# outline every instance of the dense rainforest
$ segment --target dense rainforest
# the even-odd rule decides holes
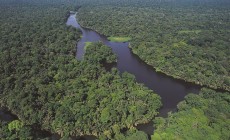
[[[223,93],[217,92],[209,89],[203,88],[199,95],[191,94],[186,96],[184,101],[180,102],[178,105],[178,112],[176,113],[169,114],[168,118],[162,118],[160,117],[155,119],[155,123],[156,129],[154,134],[151,138],[152,140],[185,139],[191,139],[200,140],[204,139],[213,140],[225,140],[230,139],[230,133],[229,135],[230,127],[230,97],[229,92]]]
[[[47,3],[44,1],[37,4],[32,2],[6,5],[1,5],[1,10],[0,31],[1,37],[0,42],[1,46],[0,48],[1,52],[0,63],[1,68],[0,73],[1,84],[0,91],[0,102],[1,106],[5,107],[18,116],[18,120],[15,120],[9,123],[1,122],[1,138],[6,139],[26,138],[35,140],[36,136],[30,131],[34,127],[39,127],[43,130],[49,131],[53,133],[58,133],[61,137],[66,138],[70,136],[91,135],[97,136],[101,139],[116,137],[120,138],[125,137],[120,131],[127,133],[127,137],[133,137],[138,133],[140,137],[146,137],[145,133],[136,131],[135,126],[140,123],[147,123],[156,116],[161,105],[160,97],[142,85],[135,82],[135,77],[127,73],[119,74],[118,70],[114,68],[110,71],[106,71],[102,64],[116,62],[116,57],[108,47],[98,43],[88,45],[86,51],[83,62],[75,59],[76,43],[80,38],[81,32],[71,27],[67,27],[65,24],[69,11],[75,9],[71,5],[65,4],[65,1]]]
[[[174,0],[170,1],[138,0],[129,1],[121,0],[97,0],[93,2],[89,0],[57,0],[53,1],[41,0],[0,0],[0,106],[10,111],[18,117],[13,120],[7,121],[0,118],[0,139],[50,139],[51,133],[60,135],[60,139],[68,139],[72,136],[94,135],[101,140],[111,139],[118,140],[149,140],[147,134],[137,130],[136,125],[154,121],[155,133],[151,136],[150,140],[176,139],[230,139],[230,96],[229,92],[230,88],[230,60],[229,39],[230,33],[228,1],[224,0],[211,0],[207,3],[201,0]],[[158,111],[162,105],[160,96],[143,85],[137,83],[134,76],[128,73],[120,73],[116,68],[106,69],[105,64],[116,63],[116,58],[111,49],[100,42],[88,43],[83,60],[76,60],[76,43],[80,40],[82,32],[65,24],[69,14],[72,10],[78,10],[78,18],[82,25],[96,30],[108,36],[128,38],[133,52],[150,65],[167,74],[175,77],[210,87],[229,90],[223,93],[203,87],[199,95],[189,94],[183,101],[178,104],[178,111],[173,113],[169,112],[168,118],[157,117]]]
[[[217,89],[224,89],[230,91],[230,42],[229,38],[230,34],[230,19],[229,8],[230,2],[227,0],[212,0],[208,1],[202,0],[176,0],[168,1],[164,0],[160,1],[149,0],[143,1],[136,0],[132,1],[123,1],[111,2],[104,0],[98,0],[97,4],[102,1],[106,4],[96,5],[89,2],[82,7],[80,9],[78,13],[79,23],[83,26],[99,31],[107,36],[124,37],[131,37],[130,46],[133,52],[139,56],[143,60],[150,65],[154,67],[156,71],[160,71],[176,78],[185,80]]]

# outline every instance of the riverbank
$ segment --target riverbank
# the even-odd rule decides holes
[[[212,33],[213,29],[209,28],[205,30],[195,30],[198,32],[190,32],[185,35],[180,33],[185,30],[178,29],[178,26],[174,26],[166,31],[164,27],[168,27],[166,22],[153,13],[159,13],[160,9],[144,9],[132,10],[132,7],[125,8],[115,8],[108,6],[103,9],[99,7],[83,7],[80,9],[78,14],[79,22],[82,26],[90,28],[107,36],[131,36],[132,52],[139,56],[144,61],[156,69],[156,70],[175,78],[190,82],[203,86],[219,90],[230,91],[230,78],[228,72],[228,61],[229,55],[227,54],[226,37],[220,37],[219,34],[222,29],[215,29],[217,33],[217,37],[225,43],[225,45],[221,43],[216,39],[213,38],[207,39],[217,43],[210,45],[200,44],[200,47],[198,42],[203,43],[208,37],[207,32]],[[178,14],[176,14],[168,18],[173,21],[179,17],[173,17]],[[164,25],[159,24],[156,20],[163,21]],[[188,11],[183,8],[185,16]],[[113,19],[106,18],[110,15]],[[117,13],[118,9],[120,14],[118,17]],[[97,11],[89,14],[89,11],[93,11]],[[200,15],[198,10],[196,14]],[[144,16],[143,13],[149,13]],[[151,18],[147,15],[152,15]],[[176,20],[176,21],[180,23],[181,21]],[[142,24],[144,20],[144,24]]]
[[[156,72],[159,72],[171,77],[179,80],[183,80],[183,81],[195,84],[200,86],[209,88],[217,91],[228,92],[230,91],[230,88],[228,87],[222,89],[222,88],[212,85],[208,85],[203,83],[202,82],[191,79],[183,78],[177,75],[174,74],[176,73],[172,73],[169,71],[165,71],[161,69],[158,67],[156,67],[147,61],[143,60],[145,59],[135,51],[133,49],[130,44],[129,47],[132,51],[135,54],[147,64],[153,68],[153,70],[154,68]]]
[[[83,39],[81,44],[85,44],[84,41],[86,42],[89,40],[97,41],[101,41],[105,45],[112,48],[113,52],[117,56],[118,60],[116,66],[120,73],[121,74],[127,72],[134,75],[137,83],[143,84],[147,87],[162,97],[163,107],[159,111],[161,116],[167,117],[167,113],[176,109],[177,104],[185,98],[183,97],[189,93],[199,93],[200,87],[191,83],[187,83],[181,80],[174,79],[162,73],[154,71],[156,70],[144,62],[135,54],[131,50],[129,47],[129,43],[127,42],[122,43],[109,41],[106,36],[102,35],[96,31],[92,30],[93,29],[86,28],[88,34],[84,34]],[[151,120],[147,120],[149,121],[144,122],[145,124],[138,123],[138,130],[146,132],[150,136],[153,132],[153,127],[151,124]],[[80,24],[78,24],[75,16],[72,16],[70,21],[66,23],[73,26]],[[82,33],[84,33],[85,28],[81,26]],[[86,46],[79,46],[84,48]],[[80,55],[81,57],[81,53],[76,55]]]
[[[129,45],[129,47],[132,51],[135,54],[147,64],[151,66],[152,68],[156,70],[156,72],[160,72],[164,74],[166,74],[166,75],[179,80],[183,80],[183,81],[195,84],[200,86],[209,88],[219,91],[228,91],[228,92],[230,91],[230,87],[226,86],[225,88],[218,87],[214,85],[212,85],[206,84],[200,81],[195,80],[187,78],[183,78],[179,76],[175,73],[170,72],[172,71],[163,70],[159,67],[157,67],[148,61],[144,59],[144,57],[136,51],[135,51],[131,45]],[[108,33],[107,35],[105,31],[103,34],[103,30],[100,31],[100,29],[94,28],[91,29],[95,31],[98,33],[100,32],[100,33],[106,36],[110,36]],[[84,25],[80,25],[84,28],[88,28],[88,29],[91,27],[87,27],[89,26],[82,24]],[[129,43],[132,44],[132,41]]]
[[[221,88],[214,85],[209,85],[204,83],[200,81],[192,80],[194,79],[183,78],[179,76],[174,73],[169,72],[171,71],[166,71],[159,68],[161,67],[157,67],[150,63],[148,62],[150,61],[145,60],[144,57],[134,50],[130,44],[129,47],[132,51],[135,54],[147,64],[151,66],[153,66],[151,67],[157,71],[155,72],[160,72],[164,74],[166,74],[166,75],[179,80],[183,80],[183,81],[195,84],[200,86],[209,88],[219,91],[228,91],[228,92],[230,91],[230,87],[226,86],[225,88]],[[101,32],[99,33],[103,34],[103,31],[98,30],[100,29],[93,28],[92,30],[96,31],[97,33]],[[80,25],[84,28],[91,28],[89,27],[88,27],[85,25],[86,26],[82,25]],[[104,34],[106,35],[104,36],[110,36],[108,35]],[[132,41],[129,43],[132,44]]]

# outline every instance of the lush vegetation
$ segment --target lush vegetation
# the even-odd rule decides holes
[[[116,57],[109,48],[100,43],[86,43],[86,52],[83,60],[79,61],[75,59],[76,43],[81,37],[81,32],[73,27],[67,27],[65,23],[70,11],[80,7],[78,15],[82,25],[95,29],[108,36],[121,37],[128,36],[132,38],[131,45],[134,52],[158,70],[173,76],[212,87],[230,90],[229,38],[229,9],[224,6],[229,3],[225,0],[210,0],[208,4],[194,0],[174,0],[166,2],[162,1],[149,1],[135,0],[131,1],[119,0],[112,1],[106,0],[97,0],[91,5],[92,0],[81,0],[77,2],[73,0],[57,0],[53,1],[41,0],[0,0],[0,53],[0,106],[8,108],[12,113],[17,115],[18,119],[10,121],[0,121],[0,139],[48,139],[50,132],[59,134],[64,140],[70,136],[95,135],[101,140],[109,139],[120,140],[147,140],[148,136],[143,132],[136,130],[135,125],[153,120],[157,129],[151,139],[230,139],[229,131],[230,127],[230,93],[221,93],[208,89],[202,89],[200,95],[189,94],[178,106],[178,112],[171,114],[166,118],[155,118],[161,105],[159,96],[141,84],[136,83],[134,76],[127,73],[120,74],[116,68],[107,71],[104,64],[116,62]],[[199,5],[205,5],[202,9]],[[120,40],[125,38],[114,38]]]
[[[221,93],[208,89],[202,89],[199,95],[191,94],[186,96],[185,100],[178,104],[178,112],[169,115],[167,119],[161,118],[156,118],[155,123],[156,129],[154,135],[152,136],[152,140],[165,140],[192,139],[201,140],[205,139],[212,140],[225,140],[230,139],[230,133],[229,135],[230,127],[230,97],[229,93]]]
[[[107,0],[97,0],[97,5],[94,3],[87,3],[87,0],[86,1],[87,5],[82,6],[79,10],[78,14],[78,18],[81,25],[94,29],[108,36],[128,36],[132,37],[131,43],[132,51],[147,63],[153,66],[157,71],[161,71],[171,76],[211,87],[224,89],[230,91],[230,52],[229,47],[230,43],[229,39],[230,33],[230,22],[229,7],[230,1],[226,0],[211,0],[207,1],[197,0],[174,0],[170,1],[166,0],[157,1],[143,1],[137,0],[129,1],[119,0],[110,2]]]
[[[75,47],[76,43],[80,38],[81,32],[71,27],[65,25],[66,19],[70,10],[75,10],[71,3],[67,3],[63,0],[53,2],[43,1],[25,1],[21,2],[9,1],[0,5],[0,32],[1,36],[0,41],[0,49],[1,53],[0,58],[0,105],[8,108],[12,113],[17,115],[18,119],[11,122],[1,122],[0,132],[3,139],[13,139],[20,138],[35,139],[37,136],[33,134],[33,127],[59,134],[64,139],[70,136],[91,135],[97,136],[101,139],[131,139],[137,135],[142,139],[148,137],[144,133],[136,130],[135,126],[140,123],[147,123],[156,116],[161,105],[160,97],[142,85],[135,82],[135,77],[127,73],[119,74],[118,70],[114,68],[110,71],[105,70],[102,63],[110,63],[116,61],[116,57],[112,52],[110,48],[99,43],[87,43],[86,53],[82,62],[75,59]]]
[[[131,38],[129,37],[108,37],[108,40],[114,42],[127,42],[131,40]]]
[[[15,139],[19,138],[24,139],[30,139],[35,138],[32,135],[31,129],[30,127],[26,127],[22,125],[18,125],[22,123],[21,122],[17,120],[16,120],[14,121],[13,121],[9,123],[8,123],[4,121],[0,121],[0,138],[3,139]]]
[[[51,136],[49,132],[43,131],[40,130],[36,128],[38,126],[26,126],[24,125],[20,127],[16,124],[18,123],[22,123],[18,120],[17,120],[10,122],[0,121],[0,138],[6,140],[4,139],[11,140],[17,139],[26,140],[35,140],[33,139],[47,140],[51,139]],[[114,133],[113,139],[111,136],[109,139],[118,140],[148,140],[148,136],[143,132],[142,131],[138,131],[135,129],[134,128],[122,133],[116,128],[116,125],[113,129],[115,134]],[[99,139],[101,140],[105,140],[109,138],[106,137],[107,134],[108,137],[109,131],[107,131],[106,133],[105,131],[105,135],[101,135]],[[61,138],[65,140],[67,138]],[[18,129],[15,128],[20,128]]]

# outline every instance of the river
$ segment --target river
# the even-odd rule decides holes
[[[84,50],[85,42],[96,42],[100,41],[109,47],[111,47],[113,51],[116,55],[118,60],[115,66],[121,73],[126,72],[133,74],[135,77],[137,82],[143,84],[147,87],[152,90],[160,96],[161,96],[163,105],[159,112],[159,116],[166,117],[168,112],[175,111],[178,103],[183,100],[186,95],[190,93],[199,93],[201,86],[181,80],[175,79],[160,72],[156,72],[154,68],[150,66],[140,59],[137,55],[133,54],[131,50],[128,46],[129,46],[129,42],[120,43],[108,41],[107,37],[96,32],[90,29],[84,28],[79,25],[76,18],[76,14],[71,13],[66,23],[68,26],[72,26],[81,30],[82,32],[82,36],[81,40],[77,44],[77,51],[76,56],[78,60],[83,59],[84,55]],[[149,135],[153,135],[153,123],[151,122],[147,124],[141,124],[137,126],[137,129],[143,131]],[[0,111],[0,119],[11,121],[15,117],[8,112]],[[92,140],[96,138],[92,136],[86,136],[80,138],[81,139]],[[73,137],[73,139],[79,139],[79,138]],[[55,137],[51,139],[56,139]]]
[[[159,116],[166,117],[168,112],[175,111],[178,103],[183,100],[186,95],[190,93],[194,93],[198,94],[201,88],[201,86],[181,80],[175,79],[160,72],[156,72],[154,68],[150,66],[140,59],[137,55],[133,54],[129,46],[128,42],[119,43],[121,42],[114,42],[108,41],[107,37],[96,32],[96,31],[82,27],[78,23],[76,18],[76,14],[70,14],[66,24],[72,26],[81,30],[83,34],[81,40],[77,44],[77,51],[76,56],[79,60],[83,59],[84,55],[84,48],[85,42],[96,42],[100,41],[104,44],[112,48],[113,51],[116,55],[118,60],[116,66],[115,66],[121,73],[125,72],[125,71],[134,75],[138,83],[141,83],[156,93],[161,96],[162,100],[163,106],[159,111]],[[146,132],[150,136],[153,132],[153,125],[151,121],[150,123],[146,124],[138,125],[137,128],[142,131]]]

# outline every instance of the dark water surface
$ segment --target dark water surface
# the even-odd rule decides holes
[[[94,42],[101,41],[106,45],[112,48],[113,52],[117,55],[118,59],[116,66],[121,73],[126,71],[134,75],[138,83],[143,83],[147,87],[151,89],[156,93],[161,96],[162,100],[163,106],[160,110],[160,116],[166,117],[168,112],[175,110],[178,103],[183,100],[185,96],[189,93],[198,93],[202,87],[195,84],[189,83],[182,80],[175,79],[162,73],[158,72],[139,58],[137,55],[133,54],[131,50],[128,46],[130,46],[128,42],[123,43],[113,42],[108,41],[106,37],[100,34],[95,31],[81,27],[78,23],[75,14],[71,14],[66,24],[80,29],[82,31],[83,35],[82,39],[78,42],[77,47],[77,53],[76,55],[77,59],[82,59],[84,54],[84,42]]]
[[[113,52],[117,55],[118,60],[115,66],[121,73],[125,71],[134,75],[138,83],[141,83],[156,93],[161,96],[163,105],[159,112],[160,112],[159,116],[166,117],[169,111],[175,111],[178,103],[183,100],[185,96],[189,93],[196,93],[196,94],[200,91],[201,87],[197,85],[180,80],[175,79],[162,73],[157,72],[150,66],[140,59],[137,55],[133,54],[129,47],[129,42],[122,43],[112,42],[108,41],[106,36],[100,34],[93,30],[81,27],[78,23],[76,18],[76,14],[71,13],[68,19],[66,24],[72,26],[81,30],[82,32],[82,36],[81,40],[77,44],[77,52],[76,56],[79,60],[83,59],[84,55],[84,50],[85,42],[96,42],[101,41],[106,45],[112,48]],[[141,124],[136,127],[140,130],[143,131],[149,135],[153,134],[154,129],[153,128],[153,123],[151,122],[147,124]],[[3,111],[0,107],[0,120],[9,121],[13,120],[18,118],[7,111]],[[72,137],[72,139],[81,140],[93,140],[97,139],[93,136],[84,136],[82,137]],[[53,134],[50,138],[54,140],[59,139],[59,135]]]
[[[175,111],[178,103],[183,100],[185,96],[189,93],[197,93],[201,90],[201,86],[186,82],[182,80],[175,79],[162,73],[158,72],[139,58],[137,55],[133,54],[131,50],[128,46],[130,46],[128,42],[123,43],[113,42],[108,41],[106,37],[90,29],[84,28],[79,25],[76,18],[76,14],[71,14],[66,24],[77,28],[81,30],[83,34],[82,39],[78,42],[77,47],[77,53],[76,55],[77,59],[83,59],[84,53],[84,48],[85,42],[96,42],[101,41],[106,45],[112,48],[113,52],[117,55],[118,60],[116,66],[121,73],[126,71],[134,75],[138,83],[142,83],[147,87],[151,89],[156,93],[161,96],[162,100],[163,106],[159,111],[160,112],[159,116],[166,117],[169,111]],[[152,121],[151,123],[145,124],[141,124],[137,126],[138,129],[145,132],[149,135],[153,134],[154,129]]]
[[[7,109],[1,108],[0,109],[0,120],[4,121],[9,122],[18,118],[17,116],[13,114],[9,111]]]

